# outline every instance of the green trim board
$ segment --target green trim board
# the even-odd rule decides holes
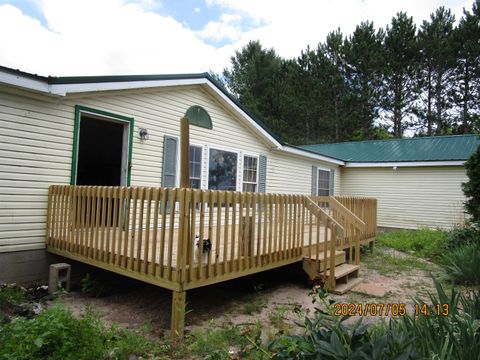
[[[133,144],[134,118],[101,110],[79,105],[75,105],[74,126],[73,147],[72,151],[71,174],[70,184],[75,186],[77,175],[78,151],[78,147],[80,131],[81,114],[86,113],[108,118],[129,124],[129,139],[127,159],[127,173],[126,186],[130,186],[131,178],[131,168]]]

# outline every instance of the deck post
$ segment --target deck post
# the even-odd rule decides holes
[[[180,188],[189,188],[190,183],[189,166],[189,121],[187,117],[183,117],[180,123],[181,127],[180,128],[180,155],[181,159],[180,164]]]
[[[185,319],[186,309],[186,291],[184,290],[179,291],[173,290],[172,293],[172,302],[171,325],[171,334],[172,340],[178,340],[183,338],[184,332]]]

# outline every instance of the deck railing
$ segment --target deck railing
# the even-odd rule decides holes
[[[344,233],[343,226],[323,210],[308,197],[299,195],[245,193],[208,190],[129,187],[66,186],[52,185],[49,190],[47,229],[47,246],[50,251],[178,291],[239,277],[302,260],[306,256],[326,259],[327,250],[334,253]],[[329,277],[334,278],[335,266],[330,266]],[[330,260],[335,262],[335,255]]]
[[[365,228],[360,234],[360,238],[363,242],[363,240],[375,239],[377,232],[377,198],[361,197],[339,196],[333,197],[346,208],[349,210],[365,223]]]

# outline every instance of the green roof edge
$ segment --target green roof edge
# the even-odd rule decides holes
[[[111,75],[89,76],[69,76],[61,77],[43,76],[26,72],[16,69],[9,68],[0,65],[0,70],[14,74],[28,77],[35,80],[44,81],[51,85],[69,84],[90,83],[123,82],[144,81],[167,80],[177,80],[200,79],[204,78],[212,83],[237,106],[253,120],[264,130],[277,141],[282,145],[286,145],[277,133],[274,132],[242,105],[236,97],[232,94],[220,83],[207,72],[199,73],[177,74],[140,75]]]

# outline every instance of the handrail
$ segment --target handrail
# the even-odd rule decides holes
[[[325,235],[323,254],[323,269],[318,269],[319,274],[321,271],[325,282],[327,273],[327,260],[329,260],[329,273],[328,277],[329,283],[328,285],[330,289],[335,289],[335,268],[337,244],[338,243],[337,238],[339,237],[343,238],[345,233],[345,228],[341,225],[332,217],[319,207],[317,203],[307,196],[306,195],[305,200],[306,205],[310,207],[316,214],[318,221],[321,221],[322,217],[324,219]],[[331,229],[330,238],[329,259],[327,255],[327,237],[328,239],[327,229]],[[319,260],[319,248],[317,245],[316,252],[316,259]]]
[[[365,231],[366,225],[364,221],[363,221],[349,209],[339,202],[335,197],[331,196],[311,196],[311,199],[321,202],[328,202],[331,209],[340,213],[340,215],[347,217],[351,223],[355,226],[355,228],[361,231]]]

